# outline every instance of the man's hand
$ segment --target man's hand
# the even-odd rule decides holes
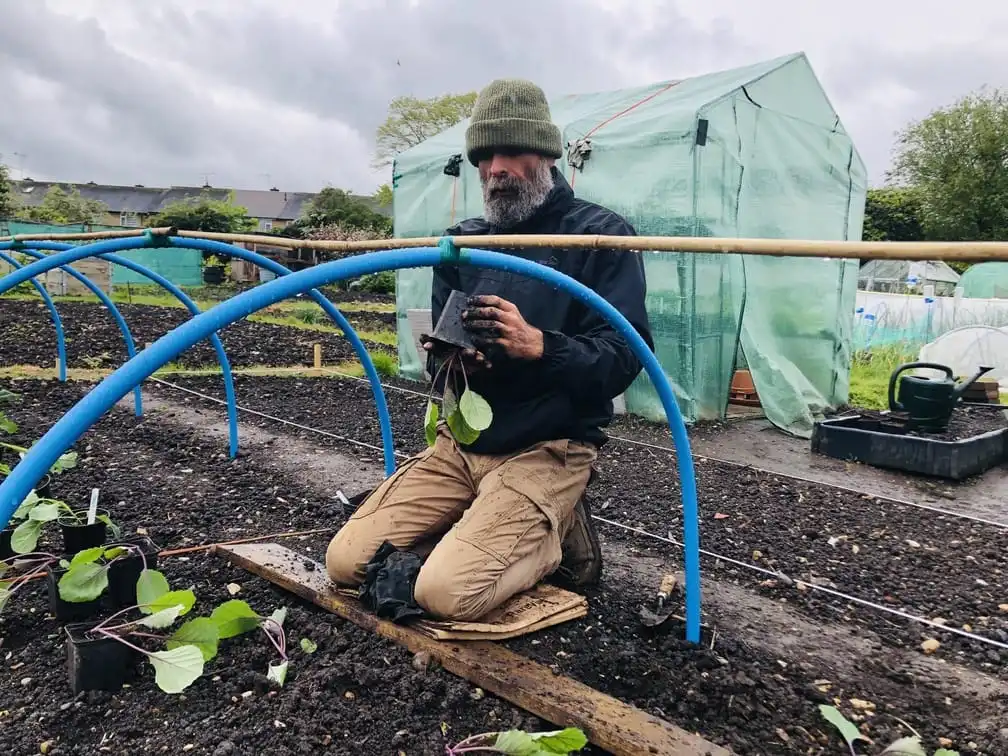
[[[544,351],[544,343],[542,331],[528,324],[514,304],[495,295],[478,295],[468,298],[468,307],[462,314],[463,327],[473,335],[473,342],[480,347],[493,346],[511,358],[531,361],[540,359]]]
[[[462,366],[467,374],[471,374],[475,371],[484,368],[491,368],[491,363],[482,352],[471,349],[465,349],[460,352]],[[435,355],[435,357],[440,358],[444,357],[447,352],[452,351],[445,348],[443,344],[439,344],[431,339],[430,335],[424,334],[420,334],[421,344],[424,350]]]

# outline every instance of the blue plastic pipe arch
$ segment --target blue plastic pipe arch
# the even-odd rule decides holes
[[[112,258],[111,252],[147,247],[155,243],[203,250],[247,260],[280,276],[289,275],[291,271],[268,257],[231,245],[203,239],[173,237],[166,239],[149,236],[131,237],[75,247],[48,242],[34,244],[35,248],[63,250],[59,255],[54,255],[45,261],[56,260],[60,266],[92,255],[120,264],[152,279],[170,291],[184,302],[188,299],[179,289],[162,277],[146,268],[121,257]],[[393,436],[386,397],[376,368],[367,349],[345,316],[319,291],[312,289],[308,294],[335,323],[350,343],[363,367],[375,400],[382,439],[385,474],[390,476],[396,468]],[[231,457],[237,453],[237,413],[230,371],[222,345],[219,349],[216,334],[212,338],[224,371],[231,434]],[[0,294],[24,280],[11,275],[0,279]],[[57,265],[37,268],[41,273]],[[33,270],[38,263],[34,263],[26,267]]]
[[[222,343],[215,332],[209,338],[214,348],[221,366],[225,390],[229,429],[229,451],[231,459],[237,455],[238,445],[237,410],[232,371]],[[198,315],[200,310],[197,304],[172,282],[141,264],[122,256],[109,253],[96,255],[102,260],[121,265],[146,277],[166,290],[180,301],[192,315]],[[41,241],[23,242],[24,247],[61,252],[80,248],[69,244]],[[0,278],[0,294],[4,289],[4,282]],[[139,399],[140,389],[139,384],[134,390]],[[39,259],[48,260],[53,259],[40,254]],[[116,308],[112,313],[121,315]],[[134,357],[134,352],[130,351],[130,358]],[[66,270],[73,270],[66,265]]]
[[[61,270],[78,281],[92,292],[108,310],[115,320],[123,336],[129,359],[136,355],[135,341],[120,311],[102,289],[84,275],[69,266],[61,266]],[[137,417],[142,416],[142,391],[138,385],[134,390],[134,399],[135,413]],[[20,252],[36,259],[44,259],[45,255],[37,250],[28,248],[24,245],[20,248]],[[0,259],[6,260],[15,268],[23,267],[7,254],[0,251]],[[59,245],[63,248],[68,248],[72,245]]]
[[[67,378],[67,363],[64,331],[61,318],[52,299],[42,284],[32,278],[30,281],[32,285],[40,295],[49,311],[56,331],[58,360],[58,370],[59,380],[65,382]],[[0,258],[7,262],[17,270],[25,267],[14,258],[4,253]],[[0,244],[0,249],[9,248],[12,243]],[[1,288],[0,293],[7,290],[7,288]],[[23,283],[22,279],[17,283]]]
[[[70,409],[30,450],[0,486],[0,526],[6,524],[14,510],[58,457],[132,388],[183,351],[218,330],[258,310],[306,290],[339,280],[400,268],[425,267],[452,262],[534,277],[562,290],[600,312],[619,331],[643,365],[660,398],[667,415],[676,451],[682,491],[686,588],[686,634],[688,642],[699,643],[701,609],[698,512],[695,473],[686,429],[671,387],[656,358],[642,338],[621,313],[596,292],[564,274],[537,263],[506,254],[481,250],[467,250],[450,254],[438,248],[409,248],[365,254],[329,262],[287,275],[236,296],[200,314],[166,334],[111,374]],[[28,266],[15,274],[25,279],[34,273]],[[171,242],[183,247],[188,240],[172,237]]]

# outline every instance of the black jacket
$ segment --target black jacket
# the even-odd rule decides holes
[[[568,438],[601,446],[607,438],[601,429],[613,420],[612,399],[626,390],[643,368],[621,336],[593,309],[538,279],[465,265],[434,267],[432,294],[432,320],[436,324],[452,288],[471,294],[494,294],[515,304],[526,321],[544,332],[544,356],[535,363],[494,356],[492,367],[470,375],[470,386],[487,400],[493,411],[493,422],[467,450],[487,454],[509,454],[543,441]],[[645,304],[646,283],[640,253],[608,250],[529,248],[507,252],[558,270],[598,292],[623,314],[653,350],[653,344]],[[561,173],[553,168],[555,185],[544,204],[531,219],[507,233],[527,234],[636,235],[632,226],[619,215],[598,205],[577,198]],[[467,220],[446,231],[447,235],[483,235],[502,232],[480,218]],[[427,368],[433,377],[437,369],[432,357]]]

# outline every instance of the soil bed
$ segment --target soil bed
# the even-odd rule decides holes
[[[4,705],[12,721],[0,728],[1,752],[34,753],[46,739],[58,739],[53,753],[92,753],[106,730],[112,751],[174,752],[191,741],[195,753],[314,753],[327,743],[338,754],[368,736],[367,752],[439,753],[443,749],[442,720],[452,738],[528,720],[526,715],[442,673],[415,671],[407,654],[216,560],[197,555],[187,560],[165,558],[163,568],[175,585],[194,583],[202,602],[194,613],[226,599],[226,583],[240,583],[242,597],[266,614],[280,602],[291,607],[287,623],[293,649],[288,685],[270,697],[262,674],[270,657],[268,643],[253,637],[226,644],[206,675],[182,697],[168,697],[155,688],[149,671],[122,694],[89,694],[74,702],[68,694],[62,645],[55,623],[44,617],[40,596],[17,598],[39,610],[6,615],[0,626],[5,653],[0,688],[14,693]],[[678,626],[654,634],[640,629],[636,611],[655,591],[660,573],[647,578],[610,568],[600,589],[591,592],[588,618],[508,644],[568,674],[732,748],[739,754],[844,752],[839,740],[820,720],[814,706],[836,698],[849,715],[849,698],[868,699],[882,712],[907,719],[931,741],[947,736],[965,753],[998,753],[1005,707],[935,674],[906,669],[906,654],[917,654],[921,631],[813,594],[765,584],[737,567],[706,560],[707,595],[718,595],[718,582],[736,582],[766,593],[768,607],[786,603],[822,626],[774,652],[754,642],[707,603],[707,622],[718,629],[713,651],[687,648]],[[894,595],[898,606],[945,617],[953,624],[972,622],[977,633],[1008,629],[1003,619],[992,616],[1005,595],[1003,531],[938,518],[912,508],[884,508],[858,497],[714,464],[698,465],[704,548],[802,579],[827,579],[857,595]],[[139,421],[118,410],[78,441],[82,465],[54,481],[54,495],[76,501],[97,485],[115,502],[113,516],[133,531],[140,526],[165,548],[340,522],[345,517],[333,493],[307,489],[273,467],[266,446],[228,462],[221,442],[154,418]],[[663,534],[680,534],[679,494],[670,454],[613,443],[604,450],[593,498],[597,514]],[[379,442],[370,389],[357,381],[236,378],[240,404],[375,444]],[[23,441],[33,439],[61,415],[83,388],[51,382],[0,382],[0,386],[27,394],[11,414],[25,425]],[[407,454],[422,447],[423,398],[390,389],[388,396],[398,443]],[[847,674],[824,637],[847,621],[851,634],[876,633],[883,639],[864,659],[842,659],[856,670]],[[998,673],[997,665],[976,655],[971,645],[938,635],[949,666]],[[221,409],[152,383],[150,393],[222,417]],[[296,433],[317,446],[335,446],[369,463],[379,456],[326,437]],[[646,542],[603,528],[608,547],[651,552]],[[882,744],[898,734],[895,720],[872,716],[868,732]],[[327,535],[287,544],[320,559]],[[219,378],[180,380],[188,387],[221,397]],[[296,648],[300,636],[319,642],[319,651],[307,659]],[[243,414],[243,424],[277,426]]]
[[[999,642],[1008,643],[1008,614],[997,608],[1008,600],[1008,579],[1001,556],[1008,551],[1008,529],[804,482],[711,461],[696,460],[703,548],[753,566],[785,574],[790,580],[819,585],[928,619],[938,618]],[[674,453],[612,441],[602,451],[598,465],[601,474],[591,490],[596,515],[678,540],[682,533],[680,491]],[[360,381],[320,379],[290,380],[239,376],[236,389],[241,405],[374,445],[380,445],[380,433],[370,388]],[[926,636],[941,639],[944,652],[1008,679],[1006,651],[852,604],[844,599],[788,586],[786,580],[766,582],[770,576],[746,570],[749,581],[764,593],[792,602],[815,618],[872,627],[892,646],[917,648]],[[412,454],[424,448],[422,425],[426,399],[416,383],[397,379],[386,392],[398,452]],[[336,446],[367,462],[380,462],[380,453],[311,433],[312,444]],[[219,379],[187,378],[176,383],[222,398]],[[183,401],[183,393],[153,384],[150,391],[171,401]],[[276,427],[269,421],[243,415],[242,421]],[[637,539],[606,527],[610,537]]]
[[[994,431],[1008,428],[1008,408],[996,405],[988,406],[960,405],[953,411],[947,430],[941,433],[934,433],[922,431],[908,431],[905,435],[945,441],[959,441],[982,435]],[[872,410],[858,410],[851,411],[865,418],[881,421],[901,423],[902,415]]]
[[[242,320],[230,325],[219,334],[232,366],[272,365],[277,366],[313,365],[313,343],[322,342],[324,360],[330,365],[355,356],[349,343],[338,333]],[[118,367],[127,359],[127,353],[123,338],[112,317],[100,304],[62,302],[57,305],[65,330],[68,366],[78,368],[101,368]],[[0,320],[6,324],[0,331],[0,366],[27,365],[52,366],[56,359],[56,337],[45,306],[35,302],[0,298]],[[119,308],[130,329],[138,350],[190,319],[189,312],[181,308],[120,304]],[[217,365],[217,356],[209,340],[204,340],[178,356],[175,361],[187,367]],[[354,327],[363,330],[388,329],[384,314],[367,312],[358,319],[356,313],[346,314]],[[389,346],[366,341],[368,348],[377,351],[392,351]]]

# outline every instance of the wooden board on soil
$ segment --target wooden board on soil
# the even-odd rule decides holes
[[[574,726],[582,729],[592,743],[618,756],[637,756],[643,753],[718,756],[727,756],[730,752],[674,725],[565,676],[555,674],[550,668],[490,641],[440,641],[413,627],[381,620],[366,610],[353,598],[333,589],[322,565],[278,544],[217,546],[214,551],[229,561],[363,628],[395,641],[415,653],[427,653],[447,670],[516,705],[561,727]]]

